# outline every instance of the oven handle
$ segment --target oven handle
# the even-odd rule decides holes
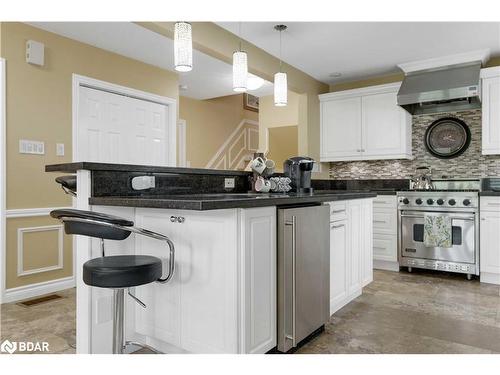
[[[453,220],[460,220],[471,221],[475,221],[475,217],[465,216],[448,216]],[[414,215],[402,214],[399,216],[403,217],[418,218],[422,218],[423,220],[424,216],[422,215]]]

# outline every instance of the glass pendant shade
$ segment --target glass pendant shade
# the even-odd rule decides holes
[[[279,72],[274,75],[274,102],[275,106],[287,106],[287,73]]]
[[[233,90],[236,92],[247,92],[248,74],[247,57],[247,53],[242,51],[237,51],[233,53]]]
[[[174,58],[175,70],[181,72],[187,72],[192,70],[193,62],[192,56],[193,52],[192,47],[192,28],[190,23],[186,22],[176,22],[174,30]]]

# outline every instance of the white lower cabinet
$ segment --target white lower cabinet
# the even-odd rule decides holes
[[[155,283],[137,288],[136,293],[147,305],[146,309],[134,304],[128,322],[132,335],[166,352],[215,353],[263,353],[276,346],[276,207],[216,210],[203,212],[147,209],[136,209],[136,222],[138,226],[168,235],[174,242],[176,251],[175,276],[168,284]],[[166,246],[161,242],[137,236],[135,254],[148,254],[164,258],[167,253]],[[170,222],[171,216],[184,217],[184,222]]]
[[[500,284],[500,197],[482,197],[480,204],[480,281],[488,283]]]
[[[373,210],[373,268],[378,269],[394,271],[399,271],[399,267],[397,249],[397,195],[379,195],[374,199]]]
[[[339,212],[334,209],[338,202],[331,202],[330,244],[330,314],[334,313],[361,294],[362,288],[370,283],[373,279],[372,211],[373,213],[372,199],[356,199],[342,202],[346,210],[345,215],[338,216]],[[337,216],[332,213],[336,212]]]

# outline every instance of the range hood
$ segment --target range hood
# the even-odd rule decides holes
[[[397,96],[397,103],[411,114],[425,114],[464,110],[480,108],[480,75],[481,61],[469,63],[453,65],[410,72],[406,74]]]

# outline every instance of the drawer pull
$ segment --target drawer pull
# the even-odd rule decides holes
[[[345,209],[340,209],[338,210],[332,210],[331,213],[336,214],[334,213],[339,213],[344,212],[347,210]]]
[[[343,227],[346,225],[344,224],[340,224],[336,225],[332,225],[331,228],[335,228],[334,229]]]
[[[374,223],[387,223],[387,221],[383,220],[373,220]]]

